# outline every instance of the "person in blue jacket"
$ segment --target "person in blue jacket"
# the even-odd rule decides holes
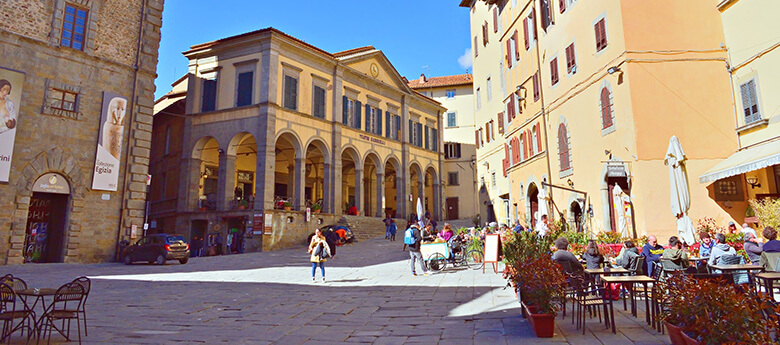
[[[648,236],[648,243],[644,246],[640,255],[645,257],[646,268],[645,272],[652,277],[655,269],[655,264],[660,261],[664,248],[657,243],[657,238],[653,235]]]

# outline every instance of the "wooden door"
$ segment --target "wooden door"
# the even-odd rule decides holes
[[[447,216],[448,220],[460,219],[459,218],[458,201],[457,197],[446,198]]]

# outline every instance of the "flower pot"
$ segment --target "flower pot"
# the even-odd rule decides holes
[[[553,337],[554,333],[555,323],[555,317],[551,314],[538,314],[536,308],[532,308],[528,306],[525,307],[528,316],[529,324],[531,325],[537,337],[542,338],[549,338]]]
[[[243,205],[238,205],[237,209],[242,210],[244,210],[246,207]]]
[[[286,211],[290,211],[291,209],[291,207],[284,207],[285,212]]]
[[[699,341],[689,336],[684,332],[681,332],[681,334],[685,341],[685,344],[690,345],[699,345],[700,343]]]
[[[664,323],[667,329],[671,343],[674,345],[687,345],[686,341],[683,336],[682,328],[664,321]]]

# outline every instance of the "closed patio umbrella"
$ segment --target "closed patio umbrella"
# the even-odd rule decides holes
[[[542,219],[543,214],[547,216],[549,222],[548,199],[547,192],[543,189],[539,189],[537,196],[538,200],[538,210],[536,214],[537,218],[536,217],[537,223],[535,229],[538,231],[543,231],[540,229],[544,229]]]
[[[420,199],[418,196],[416,209],[418,217],[418,223],[422,230],[423,227],[424,228],[425,225],[423,219],[423,208],[421,198]]]
[[[687,214],[690,207],[690,196],[688,188],[687,173],[685,166],[685,154],[677,137],[672,135],[664,161],[669,168],[670,182],[670,192],[671,210],[677,221],[677,229],[679,237],[689,245],[695,243],[694,232],[694,226]]]
[[[620,233],[622,238],[629,238],[628,226],[624,204],[624,198],[625,194],[622,189],[619,185],[615,184],[612,192],[613,204],[613,208],[615,212],[615,217],[616,229],[613,229],[618,233]]]

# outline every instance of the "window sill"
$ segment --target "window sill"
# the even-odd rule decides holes
[[[611,133],[616,131],[616,127],[614,123],[610,126],[601,130],[601,133],[602,137],[607,135]]]
[[[559,172],[559,178],[564,178],[573,175],[573,168],[571,167],[567,169]]]
[[[760,119],[747,124],[740,127],[736,128],[737,133],[740,134],[754,129],[768,126],[769,120],[770,119]]]

